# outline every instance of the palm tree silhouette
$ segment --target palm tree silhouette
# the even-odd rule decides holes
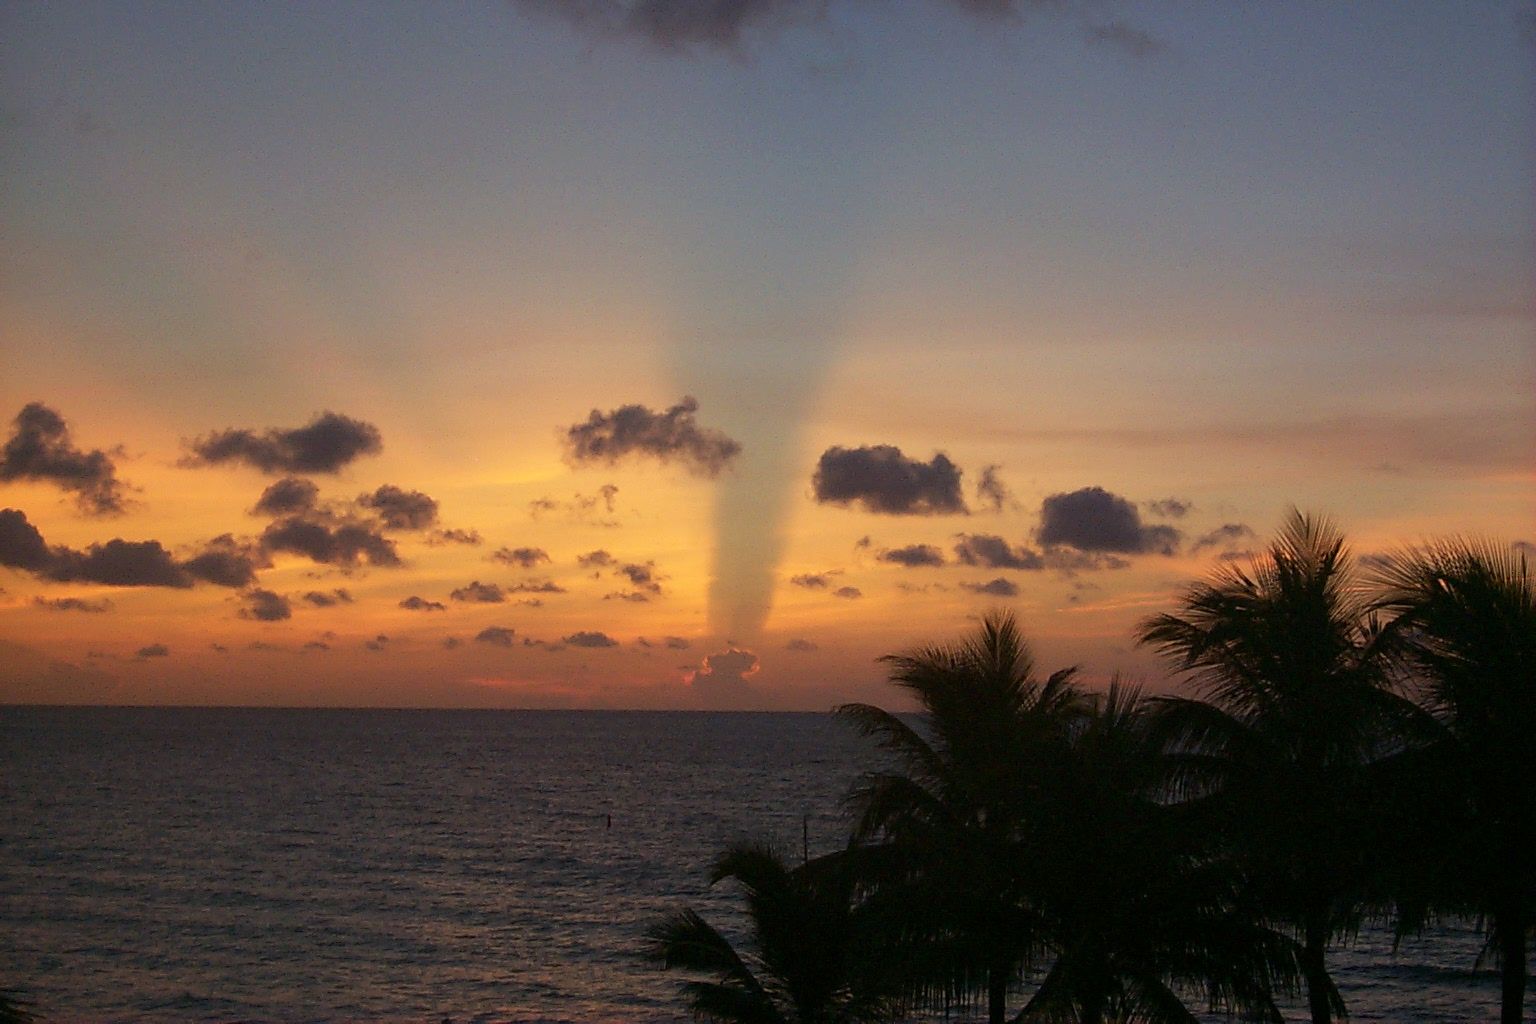
[[[1528,936],[1536,927],[1536,591],[1526,559],[1510,548],[1456,538],[1385,558],[1373,579],[1380,591],[1377,607],[1395,616],[1390,628],[1402,640],[1410,666],[1422,680],[1422,700],[1430,726],[1424,747],[1413,753],[1422,787],[1413,805],[1428,822],[1417,834],[1434,847],[1431,856],[1417,858],[1447,869],[1400,900],[1400,929],[1421,925],[1430,911],[1476,914],[1487,926],[1487,947],[1502,965],[1501,1022],[1515,1024],[1521,1021],[1527,974]]]
[[[1406,703],[1391,690],[1386,647],[1359,586],[1341,534],[1329,521],[1292,510],[1268,551],[1245,568],[1229,562],[1183,592],[1181,613],[1156,615],[1140,623],[1137,639],[1168,657],[1194,682],[1200,699],[1167,698],[1162,701],[1163,728],[1174,744],[1184,793],[1204,797],[1239,856],[1251,890],[1274,920],[1294,928],[1302,943],[1301,965],[1312,1020],[1321,1024],[1346,1011],[1325,963],[1329,943],[1356,930],[1364,911],[1372,874],[1370,830],[1359,808],[1369,805],[1369,764],[1385,751]]]
[[[1169,764],[1140,692],[1114,683],[1079,720],[1064,757],[1051,768],[1046,787],[1049,803],[1024,844],[1045,942],[1055,960],[1019,1019],[1100,1024],[1104,1021],[1187,1022],[1194,1019],[1181,993],[1198,994],[1209,1008],[1243,1013],[1246,1019],[1281,1020],[1272,992],[1295,984],[1296,943],[1264,926],[1213,832],[1202,827],[1198,808],[1169,802]]]
[[[883,965],[861,955],[852,879],[842,858],[823,858],[792,869],[772,848],[741,842],[724,851],[712,867],[711,885],[730,878],[738,883],[745,897],[747,917],[753,930],[754,949],[743,953],[692,909],[678,910],[647,931],[647,952],[666,969],[681,969],[707,977],[683,982],[682,989],[695,1018],[737,1024],[843,1024],[886,1020],[895,1007],[876,980]]]
[[[869,892],[868,912],[895,946],[884,955],[901,963],[911,996],[929,1004],[951,1005],[984,994],[991,1024],[1005,1020],[1009,989],[1042,945],[1038,913],[1029,901],[1019,826],[1032,816],[1046,768],[1057,759],[1082,698],[1071,682],[1075,669],[1060,670],[1042,681],[1035,677],[1033,657],[1011,615],[993,612],[985,616],[977,632],[957,643],[928,646],[883,659],[893,666],[891,679],[916,697],[926,715],[922,733],[896,715],[869,704],[846,704],[838,710],[896,759],[893,769],[867,774],[849,797],[856,817],[851,855]]]

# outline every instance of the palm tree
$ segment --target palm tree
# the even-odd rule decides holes
[[[841,858],[825,858],[792,869],[768,847],[743,843],[728,848],[712,866],[711,885],[730,878],[738,883],[745,895],[747,916],[754,934],[755,948],[746,954],[690,908],[677,911],[647,930],[647,952],[666,969],[680,968],[708,978],[688,980],[681,986],[696,1019],[742,1024],[846,1024],[887,1019],[894,1005],[875,982],[881,965],[861,956],[852,878]]]
[[[897,948],[885,954],[900,960],[915,999],[945,1006],[984,994],[991,1024],[1005,1020],[1009,989],[1040,947],[1036,911],[1029,905],[1019,848],[1021,822],[1028,818],[1046,768],[1053,762],[1082,703],[1069,668],[1037,680],[1032,655],[1010,614],[990,613],[973,635],[953,644],[928,646],[882,659],[893,665],[892,680],[915,697],[925,713],[921,732],[896,715],[868,704],[849,704],[838,710],[896,759],[893,769],[867,774],[849,797],[856,814],[852,857],[868,891],[867,911]]]
[[[1245,568],[1228,562],[1182,593],[1180,614],[1159,614],[1140,623],[1137,639],[1168,657],[1193,681],[1200,699],[1167,698],[1163,702],[1163,725],[1179,759],[1181,785],[1215,809],[1240,859],[1250,887],[1272,918],[1293,928],[1302,942],[1302,969],[1312,1021],[1321,1024],[1346,1011],[1325,963],[1328,945],[1359,927],[1372,877],[1369,830],[1359,808],[1369,805],[1367,766],[1388,748],[1405,702],[1391,691],[1385,647],[1358,582],[1341,534],[1329,521],[1293,510],[1267,552]]]
[[[1417,756],[1421,779],[1438,787],[1438,798],[1415,800],[1415,806],[1430,815],[1426,838],[1446,872],[1400,902],[1404,927],[1419,924],[1430,910],[1475,913],[1487,927],[1487,946],[1502,966],[1502,1022],[1514,1024],[1521,1021],[1527,973],[1528,936],[1536,927],[1536,658],[1536,589],[1526,559],[1511,548],[1458,539],[1398,553],[1384,560],[1374,579],[1380,590],[1377,607],[1395,616],[1391,628],[1403,639],[1410,665],[1423,682],[1422,699],[1433,729]]]
[[[1043,920],[1042,933],[1054,961],[1020,1018],[1024,1020],[1068,1020],[1081,1024],[1100,1024],[1104,1021],[1185,1022],[1195,1020],[1181,993],[1198,994],[1209,1008],[1243,1013],[1248,1019],[1281,1020],[1271,993],[1294,982],[1296,944],[1263,925],[1256,910],[1246,898],[1232,864],[1202,824],[1198,807],[1169,802],[1169,763],[1139,691],[1114,683],[1078,722],[1065,755],[1049,772],[1046,806],[1024,845],[1035,887],[1032,898]]]

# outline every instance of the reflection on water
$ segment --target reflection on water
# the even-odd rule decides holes
[[[824,715],[585,712],[318,711],[238,709],[3,709],[0,714],[0,985],[22,985],[50,1018],[62,1020],[234,1020],[679,1021],[675,982],[637,958],[643,926],[678,900],[693,903],[715,920],[730,920],[730,897],[703,889],[703,868],[727,840],[763,835],[797,852],[806,815],[814,854],[842,840],[839,800],[858,769],[860,741],[842,724]],[[1394,959],[1387,937],[1369,932],[1335,957],[1355,1021],[1458,1021],[1496,1016],[1497,978],[1469,971],[1479,943],[1463,928],[1406,943]]]

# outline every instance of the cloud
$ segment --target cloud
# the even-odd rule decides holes
[[[386,634],[378,634],[373,638],[364,642],[364,647],[369,650],[376,651],[383,651],[391,640]]]
[[[1256,537],[1255,532],[1244,523],[1227,523],[1199,537],[1191,546],[1191,552],[1196,552],[1213,547],[1227,547]]]
[[[436,500],[419,491],[407,490],[385,483],[372,492],[359,495],[356,501],[359,506],[370,509],[378,515],[386,529],[397,530],[423,530],[434,525],[437,521],[439,506]]]
[[[660,646],[670,650],[686,650],[691,648],[692,644],[688,639],[676,636],[664,636],[658,641],[653,641],[643,637],[636,639],[640,646],[645,647]]]
[[[474,639],[478,642],[509,648],[513,645],[515,630],[510,628],[498,626],[488,626],[475,635]]]
[[[67,424],[60,414],[40,402],[32,402],[23,407],[13,420],[14,432],[0,451],[0,482],[15,480],[44,481],[74,493],[79,510],[89,515],[117,515],[125,510],[124,484],[116,478],[116,469],[111,456],[102,450],[83,451],[74,446]]]
[[[548,514],[561,513],[572,522],[587,523],[605,527],[618,527],[617,520],[599,517],[598,506],[602,506],[604,513],[611,516],[614,511],[614,500],[619,490],[617,486],[610,484],[603,484],[596,495],[573,494],[571,502],[562,502],[550,497],[539,498],[529,503],[529,517],[537,520]]]
[[[586,648],[605,648],[618,646],[620,642],[600,631],[578,631],[562,638],[563,643],[573,647]]]
[[[834,577],[840,574],[840,570],[830,570],[822,573],[808,573],[795,575],[790,578],[790,584],[803,588],[823,590],[829,588]]]
[[[291,604],[287,598],[270,590],[260,589],[251,589],[242,595],[245,605],[238,612],[239,617],[267,622],[287,620],[292,616]]]
[[[302,595],[302,600],[316,607],[330,607],[340,604],[353,603],[354,599],[349,591],[344,588],[336,588],[329,592],[317,591],[309,591]]]
[[[447,636],[442,639],[441,644],[444,649],[452,650],[457,648],[462,645],[462,640],[455,636]]]
[[[869,512],[896,515],[962,514],[967,512],[961,493],[961,472],[943,453],[938,453],[927,463],[905,457],[898,447],[886,445],[848,449],[834,445],[822,454],[812,480],[816,501],[845,506],[856,503]]]
[[[309,641],[304,644],[302,650],[322,652],[331,650],[330,644],[320,641]]]
[[[1036,571],[1046,568],[1046,561],[1040,554],[1026,547],[1010,545],[1004,538],[994,535],[976,535],[960,534],[954,549],[957,558],[962,564],[987,568],[1003,568],[1030,571]]]
[[[565,440],[568,457],[575,464],[599,464],[612,465],[632,456],[651,457],[663,463],[679,463],[696,476],[714,478],[740,453],[740,445],[719,431],[700,427],[693,417],[699,405],[693,397],[685,397],[678,403],[660,414],[638,404],[625,405],[606,413],[593,409],[586,422],[574,425],[565,431]]]
[[[798,638],[789,641],[785,646],[786,650],[797,652],[812,652],[818,650],[819,646],[810,640]]]
[[[502,603],[506,601],[506,595],[501,586],[493,583],[483,584],[476,580],[465,586],[454,590],[449,594],[450,598],[456,601],[471,603]]]
[[[318,563],[353,567],[363,560],[374,566],[397,566],[400,561],[394,542],[380,534],[373,526],[354,522],[327,523],[313,518],[289,517],[271,523],[262,534],[261,542],[266,549],[301,554]]]
[[[921,567],[938,567],[946,564],[942,551],[935,546],[927,544],[913,544],[901,548],[884,550],[877,555],[877,560],[895,564],[910,568]]]
[[[760,670],[759,656],[750,651],[731,647],[725,651],[712,654],[705,657],[698,668],[687,675],[687,682],[694,687],[727,694],[739,693],[750,690],[747,680]]]
[[[47,599],[40,597],[35,597],[33,602],[36,606],[46,608],[53,611],[74,611],[86,613],[103,613],[108,611],[114,606],[109,599],[92,600],[74,597]]]
[[[832,8],[843,5],[841,0],[514,0],[516,8],[532,15],[561,20],[584,34],[605,39],[637,40],[667,55],[686,55],[709,51],[741,56],[750,40],[776,37],[784,31],[797,26],[829,24]],[[939,5],[960,14],[993,23],[1017,23],[1026,8],[1074,11],[1074,6],[1081,6],[1080,20],[1096,12],[1095,5],[1075,5],[1043,0],[939,0]],[[1132,57],[1142,58],[1161,52],[1162,44],[1146,33],[1117,21],[1084,21],[1084,31],[1090,42],[1113,46]]]
[[[520,547],[514,549],[503,547],[488,556],[493,560],[525,568],[531,568],[540,563],[546,563],[551,561],[550,557],[544,549],[533,547]]]
[[[318,500],[318,487],[312,482],[298,477],[285,477],[266,487],[250,512],[255,515],[282,516],[306,512],[314,508]]]
[[[1140,553],[1174,554],[1181,538],[1180,532],[1172,527],[1143,525],[1134,504],[1095,485],[1072,492],[1052,495],[1043,500],[1041,508],[1041,524],[1037,533],[1038,542],[1048,546],[1063,545],[1087,552]]]
[[[399,601],[398,606],[403,609],[418,611],[446,611],[446,605],[440,602],[429,600],[413,595]]]
[[[578,565],[585,568],[612,566],[617,561],[612,554],[605,550],[599,549],[577,556]]]
[[[136,653],[137,657],[141,659],[145,659],[163,657],[168,657],[170,653],[169,649],[166,645],[159,643],[155,643],[140,648]]]
[[[659,580],[654,568],[654,562],[648,561],[644,563],[626,563],[619,566],[613,571],[615,575],[624,577],[636,589],[658,596],[662,591]]]
[[[1163,499],[1146,501],[1141,504],[1151,513],[1160,517],[1180,519],[1184,517],[1195,508],[1192,502],[1173,497]]]
[[[224,534],[209,541],[200,552],[182,562],[182,567],[191,577],[217,585],[232,588],[246,587],[256,581],[255,569],[269,565],[264,554],[257,545],[237,540],[231,534]]]
[[[1002,577],[983,583],[960,582],[959,586],[963,589],[978,594],[1005,597],[1014,597],[1020,592],[1016,584]]]
[[[52,555],[40,533],[27,519],[26,514],[17,509],[7,508],[0,511],[0,565],[36,572],[42,571],[52,562]]]
[[[447,528],[432,531],[425,537],[427,545],[436,546],[455,544],[473,546],[478,546],[484,541],[478,531],[453,528]]]
[[[1000,512],[1006,507],[1018,507],[1011,491],[998,475],[1000,465],[987,465],[982,470],[975,488],[976,500],[980,506],[994,512]]]
[[[79,550],[61,546],[49,547],[21,510],[5,509],[0,510],[0,565],[21,569],[55,582],[81,582],[128,587],[138,586],[188,588],[198,579],[224,586],[244,586],[254,580],[252,557],[227,535],[210,542],[204,551],[181,563],[157,541],[128,541],[117,538]]]
[[[1084,27],[1086,37],[1091,43],[1112,47],[1133,58],[1149,58],[1163,53],[1166,49],[1165,44],[1145,31],[1117,19]]]
[[[336,473],[359,457],[382,452],[382,438],[377,428],[371,424],[326,410],[304,427],[290,429],[272,428],[260,433],[247,429],[228,429],[211,433],[188,442],[189,454],[181,462],[186,466],[242,463],[267,473]]]
[[[851,586],[844,586],[833,591],[833,596],[845,599],[858,599],[862,597],[862,592],[859,588]]]
[[[542,581],[525,581],[506,588],[506,593],[549,593],[554,594],[567,592],[566,588],[548,580]]]

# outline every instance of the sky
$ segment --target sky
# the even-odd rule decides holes
[[[510,0],[467,4],[3,4],[0,24],[0,702],[378,706],[824,709],[851,699],[900,706],[879,656],[961,636],[989,608],[1017,614],[1045,672],[1076,663],[1091,686],[1119,675],[1159,692],[1178,684],[1133,638],[1135,627],[1224,560],[1259,552],[1292,506],[1334,518],[1362,557],[1451,533],[1536,543],[1536,8],[1528,3],[1119,3],[1102,0]]]

